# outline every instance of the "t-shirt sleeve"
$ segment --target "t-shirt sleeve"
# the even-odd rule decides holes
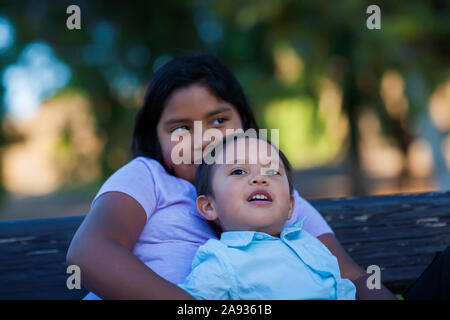
[[[200,247],[193,261],[192,270],[183,283],[178,285],[181,288],[186,291],[196,299],[201,300],[232,300],[232,281],[230,273],[227,267],[225,266],[220,254],[204,247]]]
[[[326,233],[330,233],[334,234],[331,228],[319,212],[310,204],[300,196],[297,190],[294,190],[293,194],[294,194],[295,201],[294,210],[291,218],[286,222],[285,226],[289,226],[296,222],[300,218],[306,217],[303,223],[303,229],[312,235],[316,237]]]
[[[138,158],[136,158],[116,171],[102,186],[92,202],[91,207],[101,194],[112,191],[124,193],[136,200],[141,205],[145,212],[148,220],[155,210],[157,202],[157,190],[153,176],[151,165]]]

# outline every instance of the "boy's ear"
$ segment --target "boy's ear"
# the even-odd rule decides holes
[[[197,207],[197,208],[200,214],[206,219],[210,221],[214,221],[218,218],[213,202],[212,202],[210,197],[203,195],[199,195],[196,201]]]
[[[295,203],[295,199],[293,195],[290,196],[289,205],[289,211],[288,218],[289,220],[292,216],[292,214],[294,210]]]

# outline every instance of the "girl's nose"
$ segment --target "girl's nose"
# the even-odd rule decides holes
[[[216,144],[220,142],[225,135],[224,133],[217,129],[211,128],[202,124],[195,124],[202,126],[200,127],[202,128],[198,129],[198,134],[191,133],[191,140],[193,148],[193,150],[202,150],[202,151],[208,146],[211,144]],[[207,132],[209,131],[207,130],[215,130],[213,131]],[[212,135],[213,139],[210,139]]]

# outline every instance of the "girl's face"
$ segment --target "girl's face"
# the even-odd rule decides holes
[[[191,155],[194,155],[194,121],[202,121],[202,132],[213,127],[221,131],[224,137],[226,133],[226,129],[242,129],[242,123],[240,115],[236,107],[222,100],[214,95],[205,84],[193,84],[188,87],[177,89],[169,96],[157,126],[157,135],[162,150],[164,161],[167,167],[172,170],[177,177],[182,178],[194,184],[194,182],[197,166],[193,164],[196,159],[192,159],[191,164],[174,164],[171,156],[173,147],[180,144],[180,141],[171,141],[171,137],[173,133],[179,135],[190,134],[191,139],[182,139],[183,143],[190,143],[189,147],[191,151]],[[201,142],[202,151],[210,142],[205,142]],[[181,151],[178,156],[184,156]]]

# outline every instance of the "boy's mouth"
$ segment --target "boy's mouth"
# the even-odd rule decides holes
[[[247,199],[247,201],[252,203],[253,204],[271,204],[272,202],[272,198],[270,194],[267,191],[263,190],[254,190]]]

